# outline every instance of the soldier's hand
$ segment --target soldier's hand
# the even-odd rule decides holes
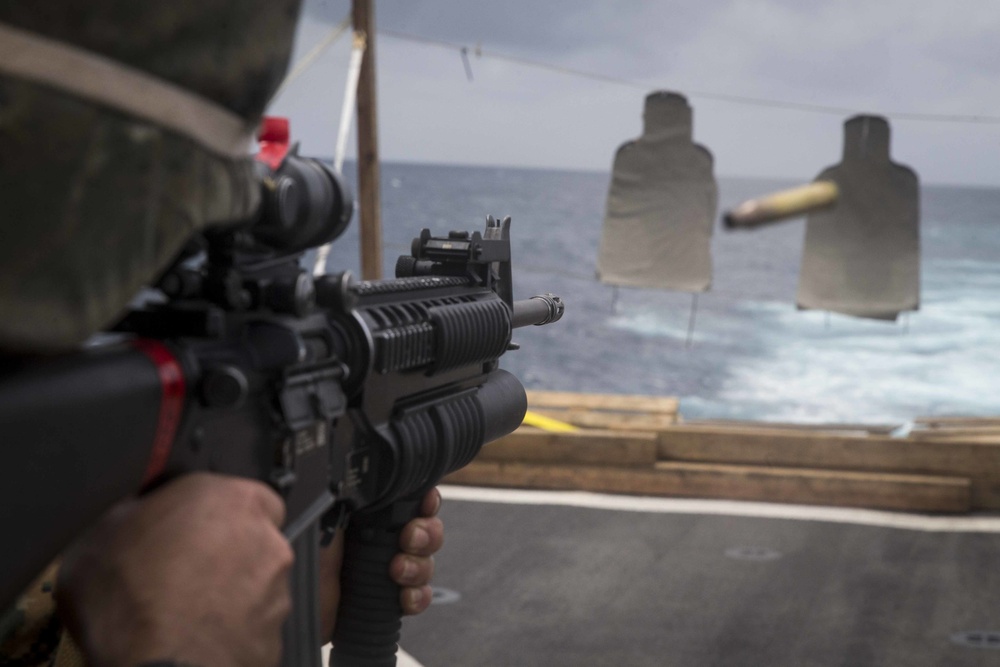
[[[402,587],[400,601],[404,614],[411,615],[423,612],[430,605],[432,592],[430,584],[434,571],[433,555],[443,547],[444,531],[442,520],[436,516],[440,508],[441,498],[439,491],[435,488],[428,492],[422,501],[421,516],[412,520],[404,526],[400,536],[400,553],[396,555],[390,565],[390,577]]]
[[[68,626],[92,665],[133,667],[147,661],[170,660],[186,664],[220,667],[275,666],[281,655],[281,627],[291,608],[288,580],[294,554],[279,529],[284,519],[284,504],[267,486],[253,481],[204,473],[189,474],[139,499],[119,503],[64,556],[56,597]]]
[[[389,575],[401,587],[400,602],[405,615],[419,614],[428,607],[431,601],[431,588],[429,584],[434,572],[433,554],[440,550],[444,541],[444,530],[442,521],[437,516],[441,503],[441,496],[436,488],[429,491],[422,500],[419,516],[406,524],[400,534],[400,551],[391,562]],[[340,594],[340,575],[343,553],[343,531],[339,531],[330,546],[322,550],[320,562],[322,629],[325,637],[331,637],[334,629]]]

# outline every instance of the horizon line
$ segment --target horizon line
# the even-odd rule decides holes
[[[380,158],[382,164],[397,164],[404,165],[483,169],[503,169],[557,172],[610,175],[612,169],[583,168],[575,167],[526,165],[470,163],[392,158]],[[775,181],[806,184],[815,179],[802,179],[794,176],[778,175],[716,174],[716,179]],[[920,187],[940,187],[978,189],[1000,189],[1000,184],[939,181],[921,181]],[[323,161],[332,162],[332,156],[313,156]],[[344,163],[357,163],[353,156],[344,158]]]

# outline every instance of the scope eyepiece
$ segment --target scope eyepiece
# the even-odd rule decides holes
[[[276,172],[265,169],[261,179],[263,200],[260,217],[250,230],[256,241],[279,252],[295,252],[322,245],[339,237],[347,227],[353,212],[353,197],[350,190],[334,170],[317,159],[288,154]]]

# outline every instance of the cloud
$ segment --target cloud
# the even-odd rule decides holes
[[[861,110],[1000,115],[1000,59],[995,56],[995,35],[1000,33],[1000,4],[983,2],[956,7],[929,0],[846,1],[833,3],[798,0],[636,1],[613,3],[602,0],[509,0],[503,3],[472,3],[465,0],[376,0],[377,27],[473,46],[479,42],[487,50],[632,80],[689,93],[696,111],[695,136],[714,151],[719,173],[807,177],[839,158],[842,118],[733,105],[697,96],[700,91],[813,103]],[[384,155],[405,159],[606,169],[613,147],[638,131],[643,91],[568,77],[496,60],[472,60],[475,82],[467,83],[458,53],[383,37],[378,48]],[[1000,127],[896,122],[893,153],[932,181],[996,182],[999,178],[994,147]],[[351,9],[348,0],[309,0],[305,5],[306,27],[338,21]]]
[[[619,66],[623,64],[637,71],[644,65],[648,56],[659,52],[658,44],[679,44],[698,31],[713,12],[681,0],[653,3],[628,2],[612,3],[596,0],[510,0],[500,3],[472,3],[465,0],[432,0],[428,2],[414,2],[410,0],[380,0],[376,3],[377,25],[381,28],[472,45],[479,43],[495,50],[536,57],[569,57],[587,59],[590,53],[618,53],[617,61],[607,63],[610,71],[621,73]],[[349,4],[339,0],[309,0],[304,5],[305,15],[311,19],[329,21],[340,20]]]
[[[935,96],[933,91],[941,84],[950,92],[980,87],[983,77],[1000,77],[1000,59],[995,57],[995,35],[1000,33],[1000,4],[979,2],[957,11],[947,3],[906,0],[825,3],[796,0],[731,0],[697,3],[680,0],[611,3],[604,0],[508,0],[502,3],[472,3],[467,0],[376,0],[377,24],[380,28],[470,45],[482,44],[485,49],[590,70],[603,74],[695,89],[763,96],[779,94],[801,100],[842,106],[855,101],[871,106],[884,102],[919,103]],[[347,0],[307,0],[305,15],[314,20],[337,21],[350,9]],[[989,99],[983,109],[990,110],[998,100]]]

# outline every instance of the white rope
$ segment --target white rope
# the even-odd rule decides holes
[[[346,85],[334,158],[334,169],[337,173],[341,173],[346,150],[347,142],[353,118],[353,111],[355,107],[360,71],[366,46],[366,38],[364,32],[356,32],[354,38]],[[326,266],[331,247],[329,242],[318,249],[313,271],[313,276],[320,276],[326,273]]]
[[[342,167],[349,133],[353,117],[361,66],[365,49],[366,39],[364,33],[359,32],[355,34],[346,85],[334,160],[334,169],[340,174]]]

